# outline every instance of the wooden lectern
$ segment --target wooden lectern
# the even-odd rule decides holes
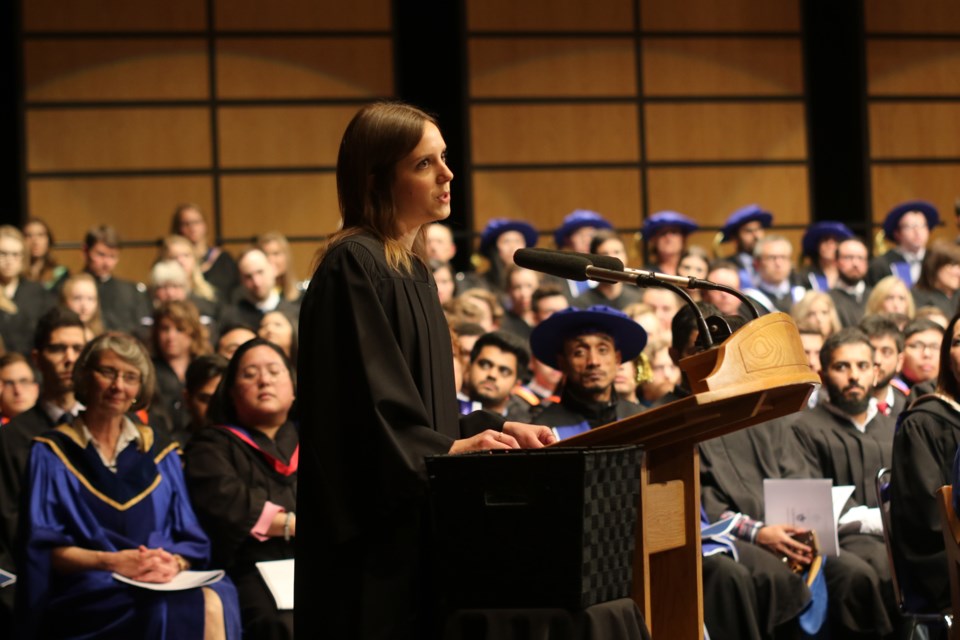
[[[570,438],[552,446],[594,446],[632,443],[644,445],[645,451],[641,472],[639,516],[633,578],[633,598],[643,611],[654,640],[691,640],[703,638],[703,613],[700,538],[699,442],[801,410],[819,379],[808,365],[796,325],[788,315],[776,312],[750,322],[717,347],[682,360],[679,365],[690,383],[691,396]]]

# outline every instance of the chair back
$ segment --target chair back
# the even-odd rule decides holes
[[[881,515],[884,541],[891,573],[892,584],[898,608],[901,612],[905,612],[904,597],[897,575],[897,571],[893,551],[893,534],[891,525],[890,506],[890,496],[889,487],[893,472],[888,468],[883,467],[878,471],[875,482],[877,499]]]
[[[960,519],[953,507],[953,486],[946,485],[937,490],[942,524],[942,529],[948,562],[948,572],[950,580],[951,600],[951,606],[954,617],[960,610]],[[960,624],[950,626],[949,633],[950,640],[960,640]]]

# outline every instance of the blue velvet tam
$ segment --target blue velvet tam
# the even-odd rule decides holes
[[[660,231],[672,227],[679,228],[680,232],[685,236],[699,229],[699,225],[690,218],[680,213],[673,211],[662,211],[653,214],[645,220],[642,226],[641,232],[644,239],[649,240],[653,239]]]
[[[853,237],[853,233],[845,224],[834,221],[816,222],[810,226],[805,233],[802,239],[802,249],[803,255],[814,257],[819,256],[819,246],[822,241],[828,238],[834,238],[839,242]]]
[[[938,211],[934,205],[928,202],[919,200],[903,202],[893,208],[887,215],[883,224],[883,228],[886,239],[895,242],[894,237],[894,233],[898,228],[902,217],[908,213],[915,212],[923,214],[926,218],[928,227],[932,229],[940,224],[940,220]]]
[[[496,218],[489,221],[481,233],[480,248],[480,252],[486,254],[496,243],[498,238],[504,233],[510,231],[519,231],[524,237],[526,243],[526,247],[535,247],[537,243],[539,236],[538,232],[529,224],[523,221],[500,218]]]
[[[735,239],[738,229],[743,225],[749,222],[755,221],[759,221],[763,228],[768,228],[772,225],[773,217],[771,213],[763,209],[758,204],[752,204],[741,208],[730,215],[724,225],[721,231],[722,235],[722,243]]]
[[[561,225],[554,233],[554,239],[557,248],[563,248],[569,236],[576,231],[584,227],[593,227],[599,229],[612,229],[611,223],[604,218],[598,213],[593,211],[578,209],[567,215],[564,219]]]
[[[588,334],[604,334],[613,338],[616,348],[620,352],[623,361],[631,360],[637,357],[646,345],[647,335],[644,329],[635,321],[619,310],[603,305],[595,305],[584,309],[572,307],[556,312],[534,328],[530,338],[531,350],[538,360],[554,368],[558,368],[557,355],[563,352],[564,342],[569,339]]]

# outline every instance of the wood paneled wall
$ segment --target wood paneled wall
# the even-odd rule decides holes
[[[28,213],[48,220],[60,244],[77,245],[89,227],[103,222],[117,226],[126,245],[118,271],[127,278],[144,279],[157,252],[152,243],[168,231],[174,205],[192,201],[204,208],[212,232],[231,249],[243,249],[255,235],[273,228],[291,237],[297,273],[305,277],[320,237],[334,231],[339,221],[333,175],[340,134],[359,104],[394,95],[391,0],[323,1],[205,0],[22,0],[26,159]],[[73,268],[80,267],[79,250],[60,249],[57,257]]]
[[[960,5],[950,0],[891,0],[864,3],[867,50],[867,97],[870,139],[869,159],[872,183],[873,221],[879,225],[891,207],[907,199],[926,199],[937,205],[945,225],[934,231],[935,236],[953,239],[957,232],[954,205],[960,195],[960,73]]]
[[[755,201],[773,210],[779,226],[795,227],[787,234],[798,238],[808,220],[808,178],[799,2],[694,0],[680,9],[668,0],[599,0],[592,2],[538,0],[519,4],[498,0],[467,0],[468,88],[472,170],[470,174],[475,232],[496,216],[526,219],[542,230],[551,230],[574,208],[596,209],[623,230],[637,230],[645,217],[659,210],[676,209],[696,219],[704,229],[692,241],[706,246],[732,210]]]

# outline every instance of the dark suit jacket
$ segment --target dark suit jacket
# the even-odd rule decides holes
[[[150,304],[145,293],[140,291],[135,283],[117,278],[112,278],[104,282],[96,278],[100,305],[105,328],[109,330],[118,330],[133,334],[139,329],[142,318],[151,314]]]

